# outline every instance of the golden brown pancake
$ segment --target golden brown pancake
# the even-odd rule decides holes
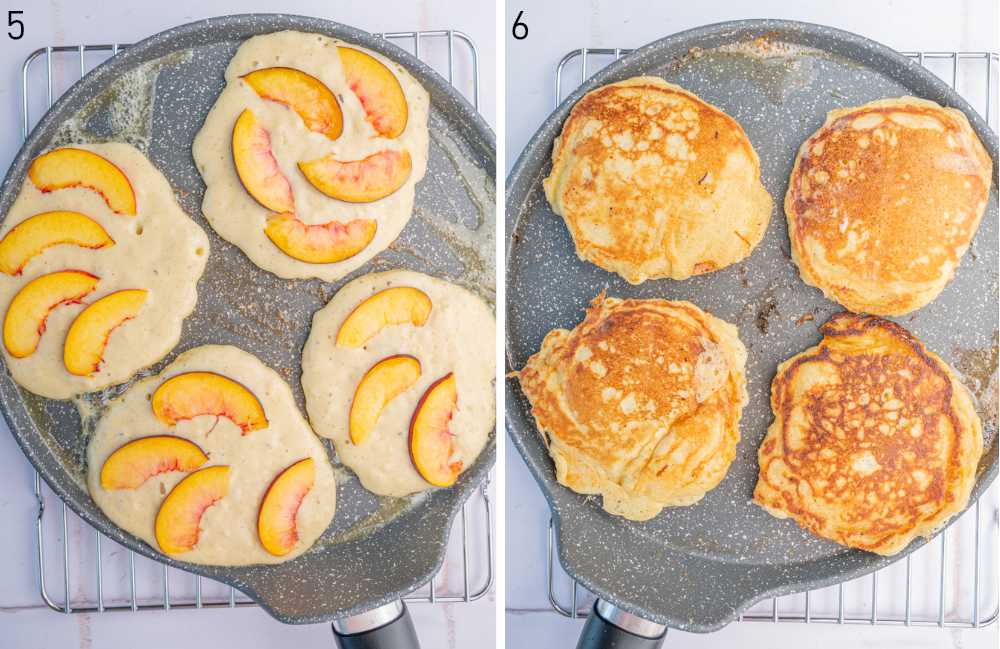
[[[601,87],[585,95],[573,108],[554,144],[551,174],[544,181],[545,194],[554,212],[565,219],[580,258],[617,273],[634,285],[655,278],[681,279],[719,269],[746,258],[765,234],[773,203],[759,179],[759,159],[741,126],[728,115],[689,92],[658,77],[639,77]]]
[[[581,494],[602,494],[605,511],[633,520],[648,520],[664,507],[694,504],[723,479],[734,456],[740,435],[738,423],[747,399],[744,370],[746,354],[735,327],[686,302],[659,300],[621,300],[599,296],[593,301],[583,322],[572,330],[556,329],[547,334],[540,351],[531,357],[519,374],[522,389],[531,402],[533,414],[554,461],[558,482]]]
[[[820,344],[781,363],[772,384],[771,402],[775,417],[759,450],[760,473],[753,500],[774,516],[792,519],[815,534],[847,546],[889,556],[901,551],[916,537],[928,537],[966,507],[983,447],[981,423],[969,394],[950,367],[901,326],[876,317],[837,313],[820,329],[824,336]]]
[[[943,290],[972,240],[987,205],[993,163],[962,112],[926,100],[904,97],[877,101],[858,107],[830,111],[824,125],[802,145],[793,169],[785,200],[792,254],[805,282],[821,289],[827,297],[853,311],[885,315],[901,315],[927,305]]]

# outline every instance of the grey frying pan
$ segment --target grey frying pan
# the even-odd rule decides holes
[[[576,326],[587,303],[603,288],[613,297],[653,297],[689,300],[736,325],[749,352],[748,375],[750,402],[742,417],[739,452],[724,481],[695,506],[666,510],[650,522],[633,523],[607,515],[595,502],[561,487],[515,378],[507,381],[506,429],[550,503],[559,540],[559,559],[567,572],[600,597],[579,646],[655,647],[660,644],[666,626],[705,633],[724,626],[759,599],[830,585],[874,571],[894,560],[847,549],[808,534],[789,521],[778,521],[750,502],[758,470],[756,451],[770,421],[769,392],[777,363],[819,341],[817,327],[840,308],[801,281],[788,255],[787,230],[781,204],[798,145],[819,126],[830,109],[908,93],[963,110],[997,164],[997,136],[962,98],[928,71],[876,42],[828,27],[786,21],[756,20],[710,25],[666,37],[628,55],[585,82],[539,127],[507,179],[507,369],[519,369],[552,328]],[[683,282],[660,280],[634,286],[576,257],[565,223],[548,208],[540,182],[548,173],[552,143],[574,102],[594,87],[641,74],[657,75],[691,90],[727,112],[743,125],[761,158],[763,182],[777,203],[765,239],[746,262]],[[976,499],[997,475],[996,390],[998,236],[997,199],[995,185],[983,223],[953,282],[935,302],[901,322],[957,368],[977,399],[987,440],[972,499]]]
[[[321,19],[284,15],[245,15],[216,18],[174,28],[129,47],[75,84],[39,122],[13,163],[3,183],[0,214],[7,214],[32,158],[48,148],[65,142],[61,126],[76,118],[85,138],[123,140],[139,146],[168,178],[182,207],[212,237],[209,263],[200,284],[197,311],[185,321],[181,342],[168,359],[145,373],[154,373],[181,351],[206,343],[232,344],[254,353],[288,380],[304,413],[299,377],[301,351],[314,312],[354,275],[404,267],[455,281],[494,302],[495,138],[487,125],[462,96],[434,71],[401,49],[366,32]],[[253,265],[238,249],[216,236],[199,211],[204,187],[190,154],[191,141],[224,84],[223,70],[241,42],[252,35],[290,28],[342,38],[383,53],[407,67],[431,94],[430,157],[427,177],[418,185],[414,217],[392,247],[340,283],[281,280]],[[343,646],[409,646],[416,641],[400,597],[428,581],[442,563],[451,522],[464,501],[484,479],[495,459],[495,438],[453,488],[430,492],[425,498],[381,499],[363,489],[354,475],[341,469],[336,518],[312,550],[282,565],[227,568],[194,565],[166,557],[113,525],[94,504],[85,487],[85,439],[75,407],[69,402],[45,400],[18,389],[6,371],[0,375],[0,406],[13,435],[46,482],[77,514],[107,536],[140,554],[237,587],[285,623],[311,623],[333,620]],[[119,386],[99,396],[98,401],[114,396],[128,386]],[[124,121],[120,109],[126,99],[134,109]],[[331,461],[338,464],[332,446],[327,446]]]

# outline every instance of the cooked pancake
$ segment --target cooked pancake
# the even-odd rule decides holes
[[[852,311],[901,316],[933,301],[950,280],[974,236],[987,205],[993,163],[962,112],[921,99],[904,97],[877,101],[858,107],[830,111],[824,125],[802,145],[793,169],[785,200],[792,254],[805,282],[821,289],[826,296]]]
[[[602,294],[593,301],[583,322],[572,330],[555,329],[545,337],[540,351],[531,357],[519,374],[521,386],[531,403],[533,414],[554,461],[558,482],[581,494],[602,494],[604,510],[631,520],[644,521],[658,514],[664,507],[694,504],[721,481],[735,455],[741,412],[747,400],[744,370],[746,352],[735,327],[686,302],[605,298]]]
[[[663,277],[682,279],[716,270],[746,258],[761,240],[769,222],[773,202],[760,181],[758,157],[740,125],[728,115],[684,89],[656,77],[638,77],[596,89],[583,97],[574,107],[554,145],[551,175],[543,181],[546,196],[554,212],[565,219],[580,258],[622,276],[632,284]]]
[[[900,325],[875,317],[842,313],[834,316],[820,329],[824,336],[820,344],[781,363],[772,384],[772,407],[775,417],[759,450],[760,473],[753,500],[777,518],[791,518],[811,532],[847,546],[889,556],[899,552],[917,537],[928,537],[966,507],[983,447],[982,428],[971,398],[951,368]]]

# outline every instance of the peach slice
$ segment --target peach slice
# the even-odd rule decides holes
[[[375,427],[382,411],[388,403],[415,383],[421,375],[421,364],[415,357],[407,355],[395,355],[382,359],[367,371],[356,388],[349,415],[349,430],[351,441],[355,444],[361,444]]]
[[[29,356],[36,350],[42,335],[45,330],[47,317],[52,310],[61,305],[77,303],[96,288],[100,278],[83,271],[71,270],[55,272],[38,277],[25,285],[13,298],[8,308],[4,321],[3,332],[4,344],[8,352],[17,359]]]
[[[241,113],[234,126],[232,137],[232,148],[234,163],[239,177],[246,191],[262,206],[274,212],[294,212],[294,200],[291,186],[280,170],[271,149],[269,132],[258,122],[252,110],[246,109]]]
[[[385,150],[356,161],[339,161],[331,155],[307,162],[299,162],[298,166],[306,178],[317,190],[330,197],[347,202],[358,203],[372,202],[383,198],[395,192],[406,182],[413,167],[409,151]]]
[[[397,77],[380,61],[366,53],[348,47],[338,47],[339,53],[344,74],[349,87],[359,99],[366,113],[366,118],[380,135],[389,138],[397,138],[405,129],[408,118],[408,107],[405,95]]]
[[[108,457],[101,469],[100,478],[101,487],[108,490],[136,489],[148,479],[165,472],[178,471],[189,472],[198,468],[208,461],[208,457],[199,446],[188,440],[170,435],[155,435],[134,440],[121,446]]]
[[[376,221],[367,219],[357,219],[344,223],[335,221],[314,225],[306,225],[293,214],[286,213],[269,217],[265,232],[266,236],[285,254],[295,259],[309,263],[335,263],[354,256],[366,247],[374,237],[377,226]]]
[[[60,148],[39,156],[31,164],[28,171],[29,178],[38,189],[45,193],[65,188],[84,187],[95,191],[101,195],[109,207],[116,213],[128,215],[135,215],[137,211],[136,198],[131,184],[126,175],[115,165],[100,155],[86,150],[74,148]]]
[[[268,489],[261,504],[258,517],[258,533],[261,543],[270,554],[277,556],[284,556],[293,550],[298,540],[296,517],[303,500],[314,485],[315,477],[314,462],[312,458],[306,458],[293,464],[280,473]]]
[[[449,462],[454,450],[453,435],[448,428],[457,406],[457,386],[452,372],[430,386],[421,399],[416,408],[411,419],[409,439],[411,459],[415,468],[426,481],[435,486],[446,487],[453,485],[464,466],[461,461]]]
[[[182,479],[171,491],[163,501],[155,519],[155,536],[160,549],[167,554],[178,554],[191,550],[199,541],[201,519],[206,509],[226,496],[228,491],[230,467],[217,465],[198,470]]]
[[[267,427],[268,423],[261,403],[245,386],[227,377],[211,372],[198,371],[180,374],[168,379],[157,388],[152,397],[152,408],[157,418],[166,425],[173,426],[180,420],[190,419],[203,415],[225,416],[240,427],[243,434]]]
[[[147,299],[147,291],[143,289],[127,289],[112,293],[90,304],[75,319],[67,332],[64,344],[64,365],[70,373],[79,376],[89,376],[98,370],[103,358],[104,350],[113,331],[123,323],[135,317]]]
[[[341,135],[343,127],[343,115],[336,97],[327,86],[317,79],[299,70],[285,67],[273,67],[256,70],[241,77],[262,98],[284,104],[296,112],[309,130],[323,134],[331,140],[335,140]]]
[[[0,272],[10,275],[20,275],[29,260],[49,247],[62,244],[71,244],[85,248],[98,249],[114,245],[114,241],[100,224],[82,213],[70,211],[51,211],[32,216],[18,224],[7,233],[0,242]]]
[[[347,317],[338,331],[335,344],[340,347],[356,348],[362,346],[385,327],[390,325],[409,324],[420,326],[425,324],[431,311],[432,305],[430,298],[421,290],[411,287],[391,287],[369,297],[356,307]]]

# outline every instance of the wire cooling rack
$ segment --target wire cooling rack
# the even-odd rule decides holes
[[[995,624],[1000,613],[1000,594],[997,580],[1000,512],[997,505],[999,487],[995,483],[962,517],[920,550],[871,575],[827,588],[764,600],[739,617],[740,622],[855,624],[977,628]],[[993,111],[1000,57],[997,52],[913,52],[902,53],[938,75],[974,105],[995,132],[997,119]],[[550,519],[547,542],[548,558],[546,580],[551,609],[568,618],[587,617],[595,597],[565,573],[554,558],[557,550],[553,526]],[[620,48],[581,48],[565,54],[555,71],[555,106],[594,73],[633,50]]]
[[[256,605],[235,588],[146,559],[107,539],[80,519],[46,486],[36,472],[33,484],[38,511],[35,523],[38,587],[41,598],[50,609],[67,614],[125,611],[245,607]],[[410,603],[472,602],[488,594],[494,582],[493,562],[492,514],[488,479],[464,504],[457,524],[452,531],[443,567],[427,585],[403,599]],[[37,118],[67,88],[99,63],[129,46],[122,43],[43,47],[26,58],[22,70],[22,135],[26,139],[34,122],[32,106],[37,105]],[[479,84],[478,51],[472,38],[457,30],[384,32],[376,35],[394,42],[440,72],[479,110]],[[48,575],[61,568],[61,586],[50,587]],[[458,575],[448,566],[461,565]],[[47,512],[55,506],[55,517]]]

